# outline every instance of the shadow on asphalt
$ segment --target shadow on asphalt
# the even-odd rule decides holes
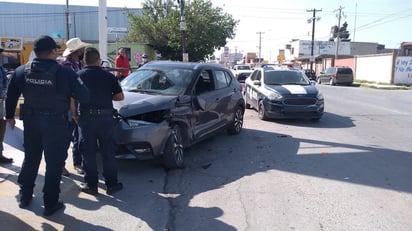
[[[412,164],[412,156],[406,152],[371,146],[364,146],[342,143],[338,141],[330,142],[311,139],[298,139],[284,134],[272,132],[266,132],[245,128],[239,136],[230,136],[222,134],[212,139],[202,142],[186,151],[186,168],[178,170],[172,170],[167,172],[164,189],[161,193],[165,195],[178,195],[167,199],[171,207],[167,229],[173,231],[175,227],[192,228],[192,230],[216,230],[236,230],[236,228],[223,222],[219,218],[224,212],[221,208],[195,207],[190,206],[191,200],[203,193],[224,187],[245,177],[274,170],[289,172],[297,174],[362,185],[409,193],[412,193],[412,182],[404,179],[412,179],[410,168]],[[156,222],[152,223],[154,217],[145,217],[144,211],[134,215],[146,221],[156,231]],[[298,152],[310,148],[310,153],[299,154]],[[129,169],[134,163],[123,162],[122,165],[129,165]],[[347,119],[347,126],[352,126],[349,119]],[[127,196],[120,199],[127,201]],[[273,184],[276,185],[276,179],[273,179]],[[337,152],[333,150],[342,150]]]
[[[186,167],[182,169],[166,171],[149,161],[125,160],[118,160],[119,177],[125,184],[124,190],[112,197],[101,194],[94,200],[79,198],[75,180],[82,181],[82,177],[77,175],[64,179],[62,186],[62,195],[72,199],[64,201],[89,212],[96,211],[105,206],[111,206],[145,222],[153,230],[175,230],[175,227],[190,227],[190,230],[219,230],[236,230],[236,228],[218,219],[225,213],[220,207],[194,207],[190,205],[191,200],[200,194],[224,187],[245,177],[260,173],[272,171],[283,171],[303,175],[403,192],[412,193],[412,173],[409,168],[412,164],[412,155],[406,152],[373,146],[365,146],[342,143],[338,141],[332,142],[316,140],[316,134],[310,139],[298,139],[285,134],[251,129],[243,129],[242,133],[236,136],[230,136],[222,133],[191,148],[186,150]],[[315,125],[311,125],[301,122],[291,121],[281,122],[301,126],[318,126],[326,128],[341,128],[354,126],[350,118],[343,117],[339,118],[340,124],[331,124],[327,121],[335,121],[338,116],[330,113],[325,113],[325,117]],[[65,218],[74,223],[85,222],[64,213],[57,218],[57,222],[66,222]],[[93,225],[86,222],[81,226],[91,228],[81,230],[108,230],[103,227]],[[137,190],[127,189],[130,184],[143,185]],[[168,217],[166,228],[160,221]],[[114,219],[121,223],[121,217],[110,217]],[[14,215],[1,212],[2,217]],[[167,205],[171,208],[166,211],[161,209]],[[40,187],[36,185],[38,195],[40,195]],[[16,221],[21,224],[24,231],[24,222]],[[276,178],[272,183],[276,186]]]
[[[308,120],[296,119],[297,120],[291,119],[282,119],[274,120],[276,119],[269,120],[267,121],[286,125],[291,125],[295,126],[304,127],[325,128],[325,129],[336,128],[347,128],[354,127],[355,125],[353,121],[350,117],[347,117],[335,114],[328,112],[324,112],[323,116],[322,117],[319,121]]]

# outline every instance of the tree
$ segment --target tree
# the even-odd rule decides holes
[[[343,27],[333,26],[331,28],[331,39],[330,37],[329,41],[334,41],[339,35],[340,41],[349,41],[352,39],[349,39],[350,34],[348,30],[347,31],[347,26],[348,26],[347,22],[344,22],[342,26]]]
[[[182,60],[182,44],[180,26],[180,9],[177,1],[167,0],[145,0],[142,9],[142,15],[137,15],[128,11],[128,16],[130,20],[130,29],[126,38],[128,41],[145,43],[157,50],[164,58],[174,60]],[[223,12],[222,8],[218,7],[213,7],[210,0],[192,0],[189,4],[185,4],[184,12],[186,21],[186,51],[189,55],[190,61],[198,61],[203,60],[208,55],[213,54],[214,50],[226,46],[226,39],[232,39],[235,35],[234,31],[239,21],[234,20],[231,15]]]

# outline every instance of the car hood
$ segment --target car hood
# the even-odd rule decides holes
[[[123,101],[114,101],[114,108],[118,110],[120,115],[126,117],[149,112],[154,111],[166,109],[170,108],[174,106],[177,100],[177,96],[163,95],[156,95],[144,94],[132,92],[124,92],[124,96],[125,96]]]
[[[270,91],[275,91],[282,95],[317,95],[318,93],[318,89],[313,85],[298,85],[292,84],[294,85],[265,85],[265,90]]]

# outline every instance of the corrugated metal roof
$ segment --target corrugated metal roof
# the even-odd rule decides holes
[[[0,37],[13,37],[34,38],[45,34],[56,38],[59,37],[66,38],[66,5],[60,5],[40,4],[22,3],[0,2]],[[69,16],[70,28],[69,33],[70,37],[78,37],[87,42],[97,42],[99,37],[98,26],[98,7],[90,6],[75,6],[69,5]],[[107,27],[122,27],[129,28],[129,21],[126,13],[125,8],[107,7]],[[141,9],[132,8],[128,10],[136,14],[141,14]],[[115,42],[115,35],[109,34],[108,37],[109,42]]]

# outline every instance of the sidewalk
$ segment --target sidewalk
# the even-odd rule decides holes
[[[387,84],[369,83],[365,83],[355,82],[354,81],[353,86],[358,86],[372,88],[378,89],[395,90],[412,90],[412,86],[400,85]]]
[[[34,197],[31,203],[27,209],[21,209],[18,205],[18,196],[19,188],[17,180],[24,157],[23,146],[23,128],[21,120],[16,120],[16,126],[12,131],[7,123],[6,137],[5,138],[3,155],[13,158],[14,162],[11,164],[0,164],[0,230],[5,231],[22,231],[41,230],[45,231],[66,230],[111,230],[100,226],[93,225],[93,222],[85,222],[90,211],[81,208],[82,204],[79,202],[75,204],[69,202],[74,201],[88,201],[92,203],[96,203],[100,200],[90,195],[83,193],[80,194],[77,185],[83,180],[83,176],[77,174],[73,168],[71,151],[69,149],[69,154],[66,163],[66,167],[72,175],[66,177],[62,177],[61,184],[61,192],[60,196],[65,203],[65,208],[48,218],[43,216],[43,197],[42,189],[44,181],[45,164],[43,159],[40,165],[39,170],[34,189]],[[101,216],[100,212],[93,215],[96,216]],[[103,208],[102,212],[107,212]]]

